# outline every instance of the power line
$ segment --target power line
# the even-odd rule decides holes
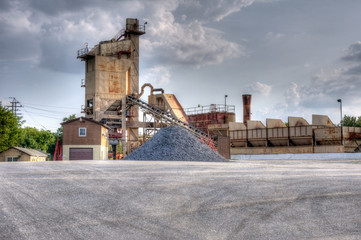
[[[37,110],[46,112],[50,112],[60,114],[68,113],[70,112],[58,111],[45,109],[34,107],[29,106],[31,105],[26,105],[24,104],[25,107]]]
[[[27,112],[32,120],[36,123],[42,127],[44,128],[42,129],[48,130],[50,130],[45,127],[34,118],[33,115],[24,108],[25,112]]]
[[[56,108],[71,109],[78,109],[80,108],[70,107],[64,107],[54,106],[46,105],[38,104],[28,103],[24,103],[28,106],[40,106],[45,107]]]
[[[24,111],[26,108],[26,111],[24,112],[31,114],[32,114],[43,117],[48,118],[54,119],[57,120],[62,121],[62,117],[50,116],[43,113],[41,113],[30,111],[29,112],[28,107],[24,107]]]

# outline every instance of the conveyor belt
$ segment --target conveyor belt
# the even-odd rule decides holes
[[[182,121],[173,116],[169,113],[167,113],[158,108],[151,105],[133,96],[128,95],[130,96],[127,96],[127,103],[133,105],[137,105],[141,108],[146,110],[150,112],[156,116],[163,119],[172,124],[175,124],[186,129],[196,136],[200,138],[210,138],[210,136],[197,128]]]

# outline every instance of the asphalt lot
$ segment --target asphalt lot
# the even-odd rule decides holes
[[[361,239],[361,160],[244,160],[227,163],[178,162],[95,161],[0,163],[0,239],[176,239]]]

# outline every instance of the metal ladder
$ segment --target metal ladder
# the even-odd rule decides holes
[[[139,99],[134,96],[128,95],[127,98],[127,104],[133,105],[137,105],[141,108],[150,112],[156,116],[165,120],[169,123],[171,124],[175,124],[189,131],[194,135],[197,137],[202,138],[210,138],[210,136],[206,133],[193,126],[181,121],[174,117],[169,113],[165,112],[162,110],[147,103],[142,100]]]

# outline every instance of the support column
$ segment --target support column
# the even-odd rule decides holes
[[[124,158],[127,154],[127,150],[126,133],[126,97],[124,97],[122,98],[121,107],[121,113],[122,131],[122,137],[121,142],[122,140],[123,154]]]

